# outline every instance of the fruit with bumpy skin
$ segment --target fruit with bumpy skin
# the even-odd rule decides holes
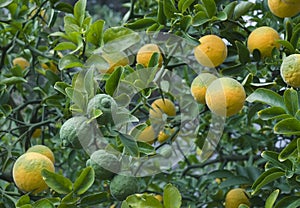
[[[217,79],[218,78],[214,75],[209,73],[201,73],[194,79],[191,85],[191,92],[194,98],[198,103],[202,104],[206,104],[205,97],[206,92],[207,88],[213,81]]]
[[[87,111],[88,115],[91,116],[93,115],[93,111],[97,110],[101,110],[103,112],[102,113],[97,119],[98,124],[103,125],[105,125],[109,123],[113,124],[113,114],[116,113],[117,109],[117,104],[113,98],[109,95],[105,94],[97,94],[90,100],[88,104]]]
[[[113,53],[106,53],[102,54],[103,58],[108,62],[109,66],[107,69],[99,71],[102,73],[106,73],[110,74],[119,66],[125,66],[129,64],[129,60],[127,56],[124,52],[117,52]]]
[[[246,94],[244,88],[239,82],[232,78],[227,77],[223,77],[217,79],[211,83],[207,89],[206,95],[205,99],[208,107],[211,111],[217,115],[222,116],[231,116],[239,112],[242,108],[244,104],[246,98]]]
[[[41,172],[43,169],[47,169],[49,171],[54,172],[55,169],[53,164],[51,160],[47,157],[41,154],[34,152],[29,152],[22,155],[18,158],[14,164],[13,169],[13,178],[16,185],[19,189],[25,192],[31,192],[34,194],[40,193],[48,188],[47,184],[45,182],[42,177]]]
[[[237,208],[240,206],[238,205],[244,204],[248,206],[250,206],[250,203],[248,195],[244,189],[238,188],[236,188],[231,190],[226,194],[225,203],[225,208]]]
[[[116,155],[110,153],[105,151],[106,150],[97,150],[91,154],[90,159],[87,160],[86,164],[87,166],[91,166],[94,170],[97,177],[102,180],[108,180],[112,179],[114,175],[120,171],[121,164]]]
[[[300,54],[292,54],[285,58],[284,58],[280,68],[281,76],[285,83],[291,86],[296,88],[300,87]]]
[[[197,61],[202,65],[208,67],[214,67],[218,66],[224,62],[227,57],[227,47],[223,40],[219,37],[215,35],[208,35],[204,36],[199,39],[200,45],[197,46],[194,50],[194,55]]]
[[[268,0],[268,6],[271,12],[276,16],[281,18],[290,17],[296,16],[300,11],[300,1],[296,2],[295,0]]]
[[[257,28],[251,32],[248,38],[247,44],[250,52],[251,54],[256,48],[260,53],[262,58],[266,57],[270,57],[272,54],[272,50],[275,48],[280,48],[280,44],[276,41],[280,39],[280,37],[277,31],[270,27],[264,26]]]
[[[156,51],[159,55],[159,59],[158,63],[160,67],[161,66],[163,61],[163,56],[162,58],[161,52],[158,46],[159,45],[153,44],[147,44],[143,46],[142,46],[137,53],[136,59],[137,63],[144,65],[146,67],[148,67],[150,59],[151,59],[152,56]]]
[[[82,148],[82,146],[79,139],[86,138],[92,133],[89,124],[87,123],[88,119],[86,117],[82,116],[76,116],[69,119],[61,126],[59,134],[62,141],[65,146],[70,146],[74,148]]]
[[[176,114],[176,109],[174,104],[171,100],[164,98],[166,99],[161,99],[163,98],[155,100],[151,105],[151,108],[149,112],[150,116],[150,118],[159,119],[161,119],[163,114],[163,113],[168,115],[169,116],[175,116]]]
[[[138,180],[134,177],[127,176],[123,175],[116,175],[112,180],[110,184],[110,192],[112,196],[116,199],[120,201],[124,200],[130,195],[137,193],[139,188],[138,184]]]
[[[48,147],[44,145],[35,145],[31,147],[26,151],[29,152],[34,152],[39,153],[45,156],[51,160],[54,165],[55,161],[55,158],[53,153],[51,149]]]
[[[24,58],[22,57],[18,57],[14,59],[13,58],[13,62],[12,60],[14,66],[18,66],[17,65],[22,69],[24,70],[25,69],[30,66],[30,63]]]

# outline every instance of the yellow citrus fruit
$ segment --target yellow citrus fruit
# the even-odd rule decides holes
[[[155,131],[151,125],[146,127],[140,132],[140,133],[137,138],[138,141],[142,141],[150,144],[154,144],[153,143],[156,138],[156,134]]]
[[[227,56],[227,47],[223,40],[219,37],[215,35],[208,35],[204,36],[199,39],[200,45],[197,46],[194,50],[194,55],[197,61],[202,65],[208,67],[214,67],[218,66],[223,63]]]
[[[106,53],[102,54],[103,58],[108,62],[109,66],[109,68],[104,70],[100,70],[101,73],[107,73],[111,74],[114,70],[116,68],[119,66],[125,66],[129,64],[129,60],[127,56],[124,52],[117,52],[113,53],[109,53],[111,54]]]
[[[174,134],[175,130],[172,128],[165,128],[164,130],[160,131],[157,138],[158,142],[162,143],[167,140]],[[175,136],[174,137],[175,139]]]
[[[42,145],[35,145],[31,147],[26,151],[29,152],[34,152],[39,153],[45,156],[50,159],[54,164],[55,162],[55,160],[54,155],[52,151],[49,147]]]
[[[159,53],[159,62],[158,60],[159,66],[161,66],[163,61],[163,56],[162,58],[161,52],[158,46],[159,45],[153,44],[147,44],[143,46],[142,46],[137,53],[136,59],[137,63],[144,65],[146,67],[148,67],[149,62],[154,52],[155,54],[155,52]]]
[[[211,83],[207,89],[205,98],[206,100],[207,105],[210,110],[217,115],[222,116],[230,116],[235,114],[239,112],[242,108],[244,104],[246,98],[246,94],[243,87],[239,82],[232,78],[227,77],[223,77],[217,79]]]
[[[206,104],[205,100],[205,96],[207,88],[210,84],[213,81],[218,78],[214,75],[209,73],[201,73],[194,79],[191,85],[191,92],[194,98],[197,102],[202,104]]]
[[[19,189],[25,192],[31,192],[34,194],[40,193],[48,188],[47,184],[45,182],[42,177],[41,173],[42,169],[46,169],[50,171],[54,172],[55,169],[53,164],[51,160],[45,156],[41,154],[34,152],[29,152],[20,156],[16,161],[13,167],[13,178],[16,185]]]
[[[41,136],[42,132],[41,128],[37,128],[37,130],[36,128],[32,134],[32,138],[37,138]]]
[[[163,114],[167,114],[169,116],[175,116],[176,114],[176,109],[174,104],[171,100],[164,98],[166,99],[161,99],[163,98],[155,100],[151,105],[151,108],[149,112],[150,116],[150,118],[154,118],[161,119]]]
[[[163,196],[159,194],[158,194],[154,196],[159,202],[162,202],[163,200]]]
[[[13,62],[12,60],[14,66],[18,66],[17,65],[22,69],[24,70],[25,69],[30,66],[30,63],[24,58],[22,57],[18,57],[14,59],[13,58]]]
[[[270,57],[272,54],[272,50],[275,48],[280,48],[280,44],[276,41],[280,39],[280,37],[277,31],[270,27],[266,26],[262,26],[257,28],[251,32],[248,38],[247,44],[250,52],[253,53],[254,49],[255,49],[259,50],[262,58],[266,57]]]
[[[284,82],[291,86],[296,88],[300,87],[300,54],[292,54],[285,58],[284,58],[280,68],[281,76],[283,78]]]
[[[44,63],[41,64],[42,68],[46,70],[50,70],[55,73],[58,73],[59,72],[56,64],[53,63],[53,61],[48,61],[50,62]]]
[[[238,205],[244,204],[248,206],[250,206],[249,196],[248,195],[244,189],[238,188],[236,188],[231,190],[226,194],[225,203],[225,208],[237,208],[240,206]]]
[[[288,17],[292,17],[296,15],[300,12],[300,4],[299,0],[298,2],[290,0],[268,0],[268,5],[271,12],[276,16],[282,18]]]

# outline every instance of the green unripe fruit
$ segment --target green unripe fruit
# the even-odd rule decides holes
[[[138,184],[138,180],[134,177],[127,176],[123,175],[116,175],[112,180],[110,186],[110,192],[112,196],[116,199],[120,201],[124,200],[129,196],[138,192],[139,187]]]
[[[70,146],[74,148],[82,148],[82,146],[79,140],[79,139],[88,138],[87,136],[92,132],[91,129],[91,125],[87,123],[87,118],[83,116],[77,116],[69,119],[62,125],[59,133],[62,141],[65,146]]]
[[[93,117],[93,112],[96,110],[100,110],[102,111],[102,115],[100,115],[97,119],[98,124],[103,125],[105,125],[109,123],[113,124],[113,118],[112,114],[117,112],[117,105],[114,99],[110,96],[106,94],[97,94],[89,101],[87,109],[87,112],[90,117]]]
[[[121,164],[117,157],[113,154],[109,153],[104,150],[97,150],[91,155],[89,160],[87,160],[86,165],[89,166],[93,167],[96,177],[100,178],[102,180],[108,180],[112,179],[115,174],[116,173],[120,171]]]

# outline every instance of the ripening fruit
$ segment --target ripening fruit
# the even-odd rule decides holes
[[[218,66],[224,62],[224,61],[227,57],[227,47],[223,40],[219,37],[215,35],[207,35],[205,36],[204,36],[199,39],[200,45],[197,46],[194,50],[194,55],[197,61],[202,65],[208,67],[214,67]]]
[[[205,96],[207,88],[217,77],[215,75],[208,73],[201,73],[194,79],[191,85],[191,91],[192,95],[197,102],[202,104],[206,104],[205,100]]]
[[[52,62],[54,61],[50,61],[46,63],[41,63],[41,67],[46,70],[50,70],[54,73],[58,73],[59,71],[56,64],[54,63]]]
[[[22,57],[18,57],[14,59],[13,58],[13,62],[12,60],[14,66],[18,66],[17,65],[22,69],[24,70],[25,69],[30,66],[30,63],[24,58]]]
[[[44,180],[43,179],[41,172],[43,169],[47,169],[49,171],[54,172],[55,169],[53,164],[51,160],[47,157],[39,153],[33,152],[29,152],[22,155],[18,158],[14,164],[13,169],[13,178],[16,185],[19,189],[25,192],[31,192],[35,194],[39,193],[47,189],[48,187]]]
[[[55,161],[54,155],[52,151],[52,150],[48,147],[44,145],[35,145],[31,147],[26,151],[29,152],[34,152],[39,153],[49,158],[53,163],[54,165]]]
[[[264,26],[257,28],[250,33],[247,43],[250,53],[253,53],[254,49],[255,49],[259,50],[262,58],[266,57],[270,57],[272,54],[272,50],[275,48],[280,48],[280,44],[276,41],[280,39],[280,37],[277,31],[270,27]]]
[[[268,0],[268,5],[271,12],[276,16],[281,18],[290,17],[296,16],[300,11],[300,1],[294,0]]]
[[[137,63],[140,64],[145,65],[143,66],[148,67],[149,63],[150,60],[154,52],[155,54],[155,52],[159,53],[159,66],[161,66],[163,61],[163,56],[162,58],[161,52],[158,46],[159,45],[153,44],[147,44],[143,46],[142,46],[137,53],[136,60]]]
[[[156,137],[156,135],[155,131],[151,125],[146,127],[138,134],[137,140],[140,141],[145,142],[151,144],[155,141]]]
[[[285,83],[286,83],[291,86],[296,88],[300,87],[300,54],[292,54],[285,58],[284,58],[280,68],[281,76]]]
[[[248,206],[250,206],[250,203],[249,198],[247,194],[244,189],[240,188],[236,188],[231,190],[226,194],[225,203],[225,208],[237,208],[240,206],[238,205],[244,204]]]
[[[109,66],[107,69],[99,71],[102,73],[106,73],[111,74],[117,67],[121,66],[125,66],[129,64],[129,60],[127,56],[124,52],[117,52],[113,53],[106,53],[102,54],[103,58],[108,62]]]
[[[169,139],[175,132],[175,129],[173,128],[167,128],[163,129],[163,130],[159,132],[157,139],[158,142],[162,143]],[[174,138],[171,139],[174,139],[176,138],[176,136],[175,134]]]
[[[232,78],[227,77],[223,77],[215,80],[211,83],[207,89],[206,93],[206,97],[205,97],[207,105],[210,110],[217,115],[222,116],[231,116],[239,112],[242,108],[244,104],[246,98],[246,94],[243,86],[239,82]]]
[[[176,114],[176,109],[174,103],[170,100],[165,98],[165,99],[160,98],[160,99],[155,100],[151,105],[152,108],[150,109],[149,113],[151,118],[161,119],[163,114],[167,114],[169,116],[175,116]]]

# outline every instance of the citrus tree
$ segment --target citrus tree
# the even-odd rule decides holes
[[[137,207],[167,208],[186,207],[300,207],[299,189],[300,119],[299,107],[300,65],[300,2],[295,0],[267,0],[245,1],[213,0],[133,0],[123,3],[125,13],[117,20],[119,14],[111,12],[99,18],[98,7],[85,0],[79,0],[73,4],[55,0],[1,0],[0,5],[0,70],[0,128],[1,159],[0,186],[1,194],[0,207]]]

